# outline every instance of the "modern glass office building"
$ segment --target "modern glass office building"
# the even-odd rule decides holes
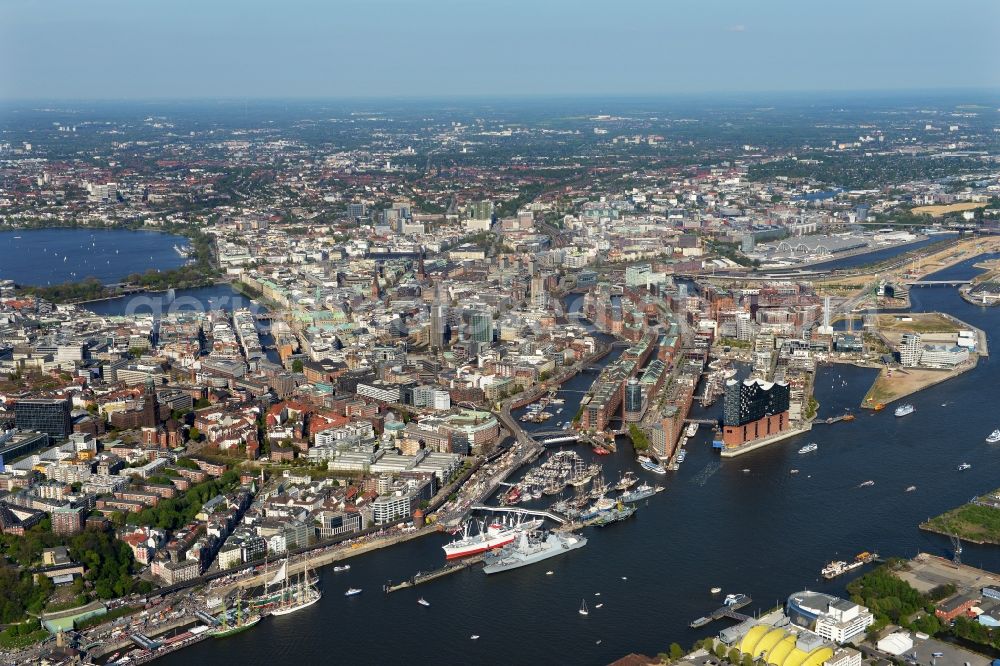
[[[72,423],[70,413],[70,404],[68,400],[52,399],[24,399],[18,401],[14,407],[16,427],[21,430],[32,430],[46,433],[55,438],[67,438],[72,432]]]

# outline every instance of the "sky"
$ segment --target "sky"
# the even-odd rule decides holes
[[[0,0],[0,101],[58,99],[314,98],[656,95],[753,92],[902,90],[1000,87],[1000,1],[989,0],[629,0],[239,0]]]

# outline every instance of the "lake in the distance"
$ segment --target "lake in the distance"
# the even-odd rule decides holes
[[[106,284],[119,282],[129,274],[153,269],[168,270],[183,266],[186,260],[174,250],[174,245],[188,246],[187,238],[151,231],[136,231],[112,229],[54,228],[49,229],[14,230],[0,232],[0,279],[10,279],[21,285],[44,286],[80,281],[91,276]]]

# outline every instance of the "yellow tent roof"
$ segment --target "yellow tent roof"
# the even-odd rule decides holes
[[[767,663],[774,666],[783,666],[785,660],[795,647],[797,638],[793,635],[788,635],[771,649],[767,656]]]
[[[739,649],[742,653],[749,654],[755,657],[760,653],[755,651],[758,642],[772,629],[766,625],[758,625],[751,628],[744,637],[740,644]]]
[[[809,654],[802,650],[796,647],[789,654],[785,659],[782,666],[801,666]]]
[[[770,631],[758,642],[754,648],[754,652],[750,654],[754,659],[763,655],[766,656],[788,633],[783,629],[775,628]]]
[[[802,666],[820,666],[828,659],[833,656],[833,650],[828,647],[820,647],[810,652],[806,660],[802,662]]]

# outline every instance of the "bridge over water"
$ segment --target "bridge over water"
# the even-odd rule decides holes
[[[954,287],[971,284],[971,280],[960,280],[957,279],[953,280],[916,280],[903,283],[911,287],[936,286],[950,286]]]
[[[565,518],[553,512],[538,510],[533,510],[516,507],[501,507],[482,505],[474,505],[469,508],[475,510],[494,512],[508,513],[548,518],[561,524],[566,522]]]

